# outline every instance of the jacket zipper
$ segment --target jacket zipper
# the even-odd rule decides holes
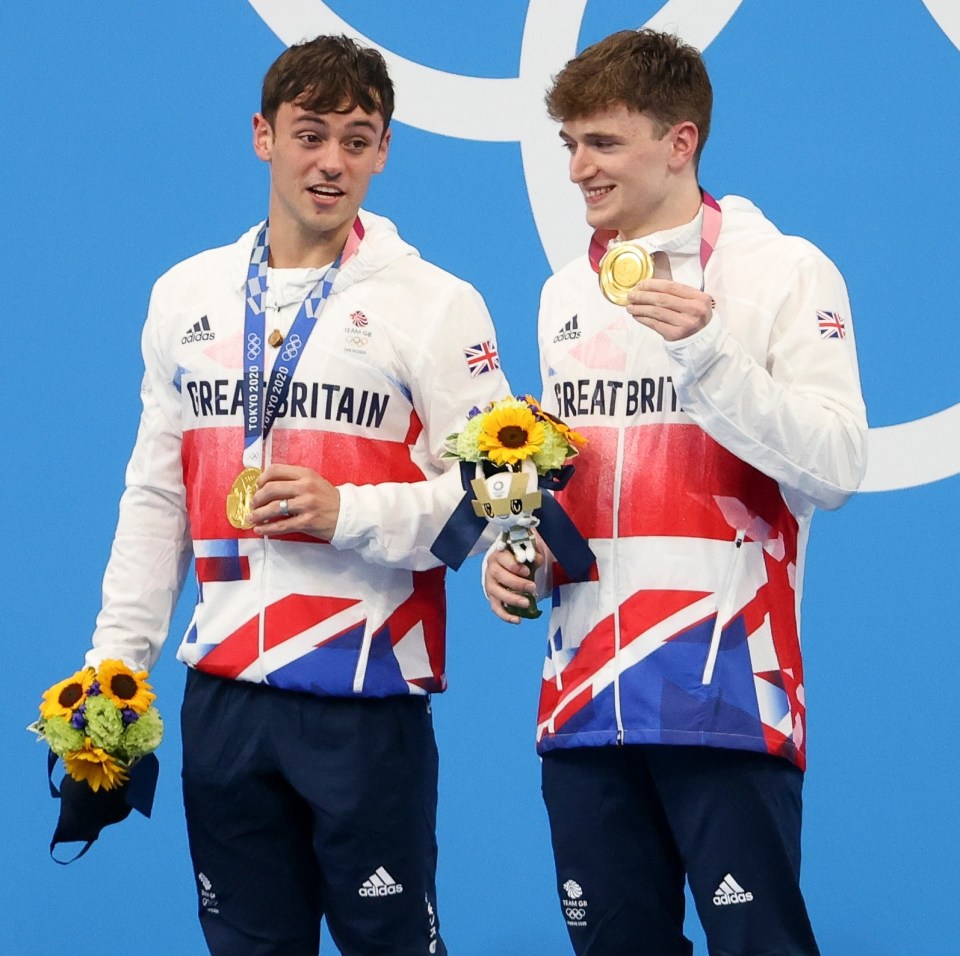
[[[260,590],[258,620],[258,649],[257,660],[260,672],[260,682],[265,685],[269,685],[269,677],[264,663],[265,643],[265,615],[267,603],[267,579],[269,571],[269,537],[264,534],[261,538],[262,550],[262,571],[260,577]],[[268,453],[272,445],[272,436],[268,436],[268,440],[263,443],[263,457],[262,468],[266,467]]]
[[[617,733],[616,740],[618,747],[624,743],[624,730],[621,705],[621,674],[620,670],[621,632],[618,547],[613,547],[611,556],[614,602],[614,708]],[[625,436],[627,416],[622,410],[618,426],[615,477],[613,493],[614,506],[612,510],[613,542],[619,542],[619,517],[623,476]],[[627,367],[631,367],[635,345],[632,336],[629,340],[628,362]]]
[[[720,593],[716,617],[702,679],[702,685],[706,686],[712,682],[723,629],[732,613],[735,595],[735,589],[738,582],[742,551],[742,547],[746,534],[745,530],[737,530],[734,542],[734,555],[729,565],[723,589]]]

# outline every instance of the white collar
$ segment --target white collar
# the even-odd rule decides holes
[[[674,255],[681,255],[688,254],[699,255],[704,212],[702,203],[695,216],[688,222],[678,226],[658,231],[634,240],[649,251],[661,251]],[[615,243],[623,240],[614,240]]]

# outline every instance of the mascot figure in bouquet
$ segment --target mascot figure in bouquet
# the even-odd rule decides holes
[[[532,566],[535,560],[535,539],[533,531],[541,521],[532,513],[542,505],[542,494],[538,487],[538,477],[536,467],[530,458],[520,463],[520,470],[496,472],[488,477],[472,479],[471,486],[476,497],[472,502],[476,514],[502,529],[495,543],[497,551],[509,548],[518,562]],[[524,617],[535,618],[543,613],[537,608],[535,597],[530,596],[530,607],[511,607],[512,612]]]

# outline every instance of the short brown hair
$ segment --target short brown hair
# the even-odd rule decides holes
[[[260,112],[272,127],[280,106],[286,102],[294,103],[312,112],[322,113],[333,112],[347,113],[358,107],[368,114],[381,113],[386,131],[394,110],[394,89],[382,55],[374,49],[362,47],[350,38],[342,36],[323,36],[289,47],[269,68],[263,80]]]
[[[620,103],[638,112],[645,112],[653,119],[661,137],[677,122],[691,121],[698,127],[699,139],[696,155],[697,160],[709,134],[712,103],[712,87],[699,51],[670,34],[645,29],[619,31],[589,47],[567,63],[555,78],[545,98],[549,115],[559,121],[581,118]]]

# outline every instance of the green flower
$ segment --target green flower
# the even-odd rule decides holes
[[[42,734],[52,751],[62,758],[66,753],[83,747],[84,733],[72,727],[68,721],[62,717],[57,716],[43,720],[41,724]]]
[[[546,427],[544,441],[540,449],[531,456],[539,474],[544,474],[550,471],[561,468],[566,460],[570,455],[570,447],[567,441],[552,427]]]
[[[155,750],[160,744],[163,734],[163,723],[158,710],[151,705],[135,722],[128,725],[123,735],[121,745],[124,756],[128,760],[143,756]]]
[[[457,436],[455,450],[457,457],[465,461],[479,462],[482,457],[478,444],[478,438],[483,428],[485,416],[481,414],[469,419],[464,428]]]
[[[115,754],[120,743],[124,728],[122,717],[112,700],[104,695],[87,698],[85,713],[87,724],[87,734],[95,746],[111,754]]]

